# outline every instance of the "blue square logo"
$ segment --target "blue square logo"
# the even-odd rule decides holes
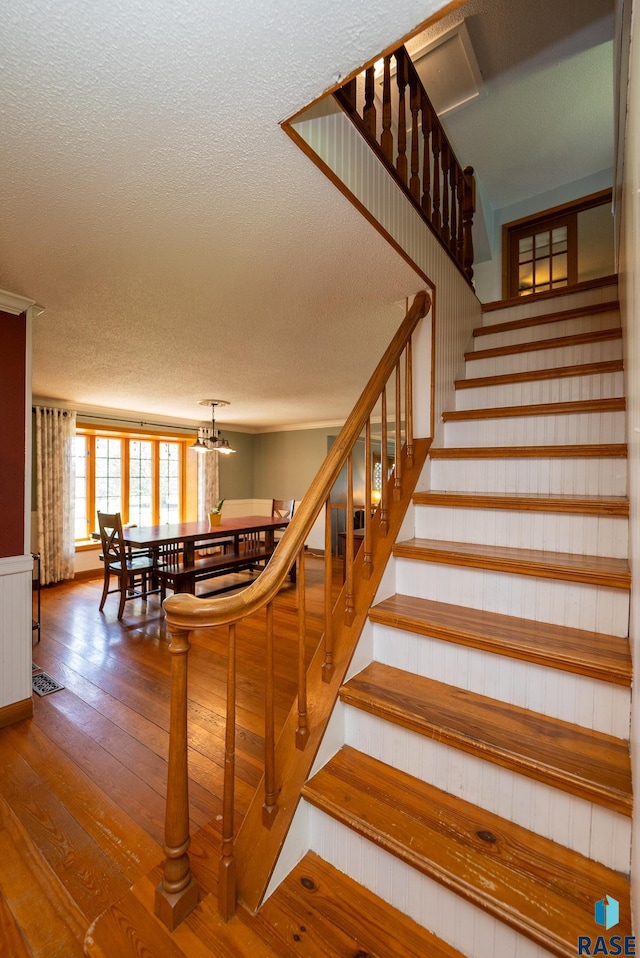
[[[605,896],[605,898],[595,903],[595,922],[603,927],[607,930],[618,924],[619,920],[619,902],[615,899],[609,896]]]

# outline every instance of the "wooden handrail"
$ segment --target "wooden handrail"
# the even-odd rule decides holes
[[[230,634],[227,691],[227,721],[222,833],[223,845],[219,879],[219,912],[226,921],[235,911],[236,864],[233,852],[233,799],[235,768],[235,623],[267,607],[267,647],[265,713],[265,770],[263,785],[262,825],[270,829],[278,813],[276,749],[273,727],[273,665],[272,603],[295,562],[299,563],[298,585],[299,633],[299,681],[294,738],[296,748],[304,751],[313,733],[317,740],[317,726],[312,729],[313,715],[309,712],[304,665],[304,545],[318,516],[330,501],[330,495],[344,465],[348,463],[347,515],[353,511],[352,456],[355,445],[364,431],[367,437],[368,470],[371,462],[370,435],[371,415],[380,399],[382,403],[382,450],[383,476],[387,476],[386,385],[393,376],[396,401],[393,427],[396,446],[395,469],[383,484],[381,505],[373,517],[370,507],[365,512],[365,538],[369,551],[364,579],[371,579],[372,560],[371,551],[372,535],[386,536],[391,499],[398,500],[404,470],[412,469],[414,449],[411,362],[411,340],[417,325],[429,310],[432,301],[426,291],[418,293],[282,537],[265,570],[249,587],[230,597],[200,598],[187,594],[174,594],[163,602],[173,651],[180,663],[172,681],[172,714],[182,718],[170,728],[170,753],[173,757],[168,777],[164,876],[156,891],[156,914],[171,928],[187,914],[197,896],[188,858],[189,835],[186,710],[188,634],[191,630],[229,624]],[[329,512],[327,508],[325,540],[325,628],[323,648],[319,649],[322,681],[330,682],[333,675],[335,612],[331,600],[332,557]],[[345,566],[347,585],[342,621],[348,627],[353,620],[356,600],[354,580],[353,531],[348,530]],[[401,390],[400,379],[403,353],[405,357],[405,389]],[[183,888],[189,896],[188,901],[180,900]],[[401,451],[402,429],[406,441]],[[404,415],[400,408],[404,400]]]
[[[472,167],[463,168],[457,159],[440,121],[409,55],[404,46],[383,58],[380,123],[375,103],[376,76],[374,64],[370,66],[358,77],[354,77],[332,95],[373,149],[466,278],[470,283],[473,276],[473,251],[472,228],[475,205],[475,187]],[[396,58],[395,85],[391,83],[391,63]],[[407,139],[411,145],[407,156]]]

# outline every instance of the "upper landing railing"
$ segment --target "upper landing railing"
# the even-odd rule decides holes
[[[376,88],[381,86],[373,64],[334,93],[335,98],[396,180],[470,283],[473,276],[473,249],[472,228],[475,209],[475,184],[472,167],[462,168],[457,159],[406,49],[402,47],[383,59],[381,110],[376,108]],[[392,61],[397,69],[392,77]]]

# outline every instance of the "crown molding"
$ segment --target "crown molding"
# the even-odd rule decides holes
[[[23,297],[5,290],[0,290],[0,310],[16,316],[31,310],[30,316],[34,317],[39,315],[44,311],[44,307],[38,306],[34,300]]]

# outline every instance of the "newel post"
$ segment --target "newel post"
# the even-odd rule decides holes
[[[189,644],[187,630],[171,631],[171,689],[170,730],[164,852],[166,856],[164,864],[163,878],[156,888],[155,899],[155,914],[172,931],[199,903],[199,887],[191,872],[188,851],[190,843],[189,822],[187,743],[187,671]]]

